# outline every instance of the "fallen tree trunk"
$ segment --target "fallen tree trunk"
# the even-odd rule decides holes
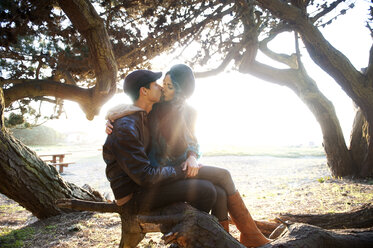
[[[266,248],[282,248],[289,247],[296,248],[294,247],[321,248],[331,248],[329,247],[348,248],[354,247],[359,248],[371,248],[373,243],[373,228],[359,230],[357,229],[333,230],[326,230],[319,227],[314,226],[306,224],[297,223],[289,226],[289,231],[285,235],[271,243],[261,247]]]
[[[343,213],[324,214],[318,215],[302,215],[284,214],[280,216],[281,219],[287,221],[301,223],[305,223],[316,226],[326,229],[335,229],[358,228],[366,228],[373,227],[373,204],[368,203],[359,208],[349,212]]]
[[[122,234],[119,248],[127,248],[136,247],[148,232],[163,232],[163,238],[166,244],[175,243],[182,247],[221,248],[227,247],[232,248],[245,248],[235,238],[226,232],[218,222],[216,218],[206,213],[199,211],[187,204],[183,203],[174,204],[167,207],[148,212],[136,212],[136,206],[130,204],[130,202],[122,207],[118,207],[115,203],[103,203],[66,199],[57,201],[58,208],[67,208],[77,210],[82,210],[102,212],[116,212],[120,214],[122,226]]]
[[[281,223],[272,222],[264,221],[254,220],[257,226],[263,234],[267,237],[269,237],[273,232]],[[235,223],[230,223],[233,224]]]
[[[179,246],[189,248],[204,247],[208,248],[212,247],[221,248],[241,248],[245,247],[235,239],[222,228],[215,217],[197,210],[190,206],[184,203],[180,203],[176,204],[149,212],[136,212],[136,206],[129,203],[122,207],[119,207],[112,203],[101,203],[77,200],[66,199],[60,200],[56,204],[61,208],[68,208],[78,210],[84,210],[102,212],[116,212],[120,214],[122,225],[122,232],[120,248],[127,248],[136,247],[138,243],[142,240],[145,234],[149,232],[161,232],[164,234],[163,238],[167,244],[176,242]],[[346,247],[371,247],[373,243],[373,228],[360,230],[356,229],[342,230],[325,230],[319,227],[299,223],[288,225],[288,232],[276,240],[264,246],[265,248],[274,247]]]

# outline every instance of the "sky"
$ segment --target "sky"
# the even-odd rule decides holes
[[[249,75],[232,71],[219,74],[213,77],[197,79],[195,92],[187,102],[198,111],[197,136],[202,148],[232,146],[322,146],[322,135],[319,124],[303,102],[288,88],[269,83]],[[322,30],[328,41],[347,56],[355,67],[359,69],[367,65],[371,39],[368,31],[364,23],[368,9],[366,0],[361,2],[348,15],[339,17],[335,24]],[[57,128],[61,131],[75,132],[82,131],[88,133],[88,138],[99,145],[103,144],[106,137],[104,116],[108,109],[120,103],[130,103],[129,98],[120,92],[102,107],[100,114],[92,121],[88,121],[76,103],[66,101],[65,108],[68,119],[64,117],[57,121],[51,121],[47,125]],[[354,110],[352,102],[332,79],[309,59],[305,55],[302,59],[306,65],[307,71],[316,81],[320,89],[334,104],[348,145],[354,114]],[[278,40],[269,46],[279,52],[287,52],[288,45],[284,45],[286,37],[276,39]],[[170,61],[171,66],[179,61]],[[169,68],[164,68],[162,72],[166,72]]]

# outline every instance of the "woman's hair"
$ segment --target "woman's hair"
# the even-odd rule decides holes
[[[177,157],[185,153],[188,147],[192,143],[197,143],[194,134],[194,125],[195,117],[190,108],[186,106],[185,99],[192,95],[195,87],[195,80],[193,72],[189,66],[182,64],[178,64],[171,67],[169,71],[165,75],[169,75],[175,91],[175,96],[171,101],[159,103],[154,105],[150,119],[150,126],[152,130],[153,148],[155,150],[155,154],[159,162]]]
[[[185,98],[184,93],[183,95],[182,89],[178,83],[172,81],[172,78],[171,81],[175,91],[175,94],[173,99],[176,100],[176,99],[179,100],[184,100]],[[169,71],[167,72],[166,72],[165,76],[170,75],[170,71]]]
[[[152,131],[152,138],[156,156],[159,162],[177,157],[185,153],[186,150],[191,143],[197,143],[197,142],[194,136],[194,117],[191,113],[190,108],[185,105],[185,101],[181,101],[177,99],[167,102],[163,102],[155,105],[151,113],[150,122],[150,127]]]
[[[179,97],[187,98],[191,96],[193,94],[195,86],[195,79],[194,74],[191,68],[188,66],[184,64],[179,64],[172,66],[168,72],[167,71],[166,75],[170,75],[171,80],[175,88],[175,92],[178,96]]]

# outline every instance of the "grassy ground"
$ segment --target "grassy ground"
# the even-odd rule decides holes
[[[272,157],[238,156],[216,156],[202,158],[203,164],[224,167],[230,171],[238,189],[242,194],[246,204],[255,219],[270,220],[282,213],[331,213],[349,211],[366,203],[373,202],[373,180],[353,181],[331,179],[323,157],[282,158]],[[0,194],[0,247],[25,247],[70,248],[77,247],[85,248],[92,247],[96,248],[103,247],[118,247],[120,239],[120,217],[116,214],[103,214],[83,212],[66,214],[39,221],[28,212],[16,203]],[[81,184],[94,177],[92,166],[92,155],[86,163],[91,172],[87,173],[84,161],[76,161],[78,165],[66,169],[65,179],[70,181],[78,178],[75,174],[87,174],[87,179],[81,176]],[[161,241],[161,233],[147,234],[145,239],[141,242],[139,247],[166,247]],[[97,168],[97,179],[106,180],[101,169]],[[233,237],[239,235],[235,227],[231,226]],[[99,191],[106,191],[105,186]],[[79,186],[79,182],[75,181]]]
[[[66,214],[40,221],[35,220],[30,213],[11,200],[1,195],[0,216],[0,247],[42,247],[67,248],[79,247],[84,248],[93,247],[98,248],[115,247],[119,246],[120,230],[120,219],[117,214],[103,214],[83,212]],[[373,181],[351,181],[320,179],[320,182],[305,186],[288,194],[281,190],[268,192],[255,199],[245,196],[245,202],[256,202],[251,205],[250,209],[255,219],[270,219],[275,217],[280,213],[290,212],[295,213],[330,213],[348,211],[365,203],[373,201]],[[166,247],[161,240],[161,234],[153,233],[146,236],[139,247]],[[233,235],[238,237],[238,233],[232,225]]]

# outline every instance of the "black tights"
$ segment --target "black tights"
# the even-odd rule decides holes
[[[212,214],[217,217],[219,221],[228,220],[228,209],[227,204],[228,196],[233,195],[236,191],[235,185],[229,171],[225,169],[217,167],[209,166],[204,166],[199,169],[198,175],[195,178],[207,180],[214,184],[216,189],[217,196],[216,201],[212,209]]]
[[[209,212],[215,204],[217,196],[216,188],[212,183],[206,180],[198,179],[185,179],[162,185],[155,185],[149,188],[144,188],[139,192],[135,193],[132,200],[134,200],[140,211],[147,211],[166,206],[176,202],[186,202],[198,209],[207,212]]]
[[[177,202],[187,202],[194,207],[200,210],[207,212],[211,211],[213,215],[217,217],[219,221],[227,220],[228,218],[227,197],[235,193],[236,189],[234,183],[228,170],[216,167],[208,166],[204,166],[199,169],[198,175],[192,179],[186,179],[167,184],[145,189],[134,194],[134,199],[139,207],[140,210],[150,210],[168,205]]]

